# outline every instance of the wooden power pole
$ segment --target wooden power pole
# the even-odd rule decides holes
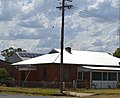
[[[117,48],[120,48],[120,0],[119,0],[118,7],[118,45],[119,47]]]
[[[61,10],[62,10],[62,17],[61,30],[61,55],[60,68],[60,93],[63,94],[63,56],[64,42],[64,20],[65,12],[65,8],[70,9],[74,7],[71,5],[69,5],[65,4],[65,1],[72,2],[71,0],[62,0],[62,6],[58,7],[57,8]]]

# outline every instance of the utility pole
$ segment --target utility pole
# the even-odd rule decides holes
[[[120,0],[119,0],[118,5],[118,48],[120,48]]]
[[[67,2],[65,1],[70,2],[72,2],[72,0],[66,0],[62,0],[62,6],[56,7],[57,8],[61,10],[62,10],[62,17],[61,30],[61,54],[60,67],[60,93],[63,94],[63,56],[64,42],[64,20],[65,12],[65,8],[69,9],[73,8],[73,5],[64,4]]]

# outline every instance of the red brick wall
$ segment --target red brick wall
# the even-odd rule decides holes
[[[77,65],[71,65],[71,80],[73,80],[77,79]]]
[[[47,64],[43,65],[38,65],[37,75],[38,79],[36,80],[40,81],[44,80],[42,78],[42,68],[45,67],[47,68],[47,80],[45,81],[52,81],[56,79],[59,81],[60,79],[60,65],[58,64]],[[69,67],[70,67],[71,71],[70,72],[70,76],[71,76],[70,80],[67,81],[71,81],[77,78],[77,65],[64,65],[64,67]],[[64,70],[63,73],[64,73],[65,70],[64,69],[63,67],[63,71]]]
[[[14,72],[14,79],[18,81],[19,79],[19,73],[18,69],[15,69]]]
[[[37,81],[42,81],[43,80],[44,81],[42,78],[42,68],[45,67],[47,68],[47,80],[46,81],[52,81],[56,78],[59,79],[59,65],[57,64],[45,64],[41,65],[38,65],[37,74],[37,78],[38,76]]]
[[[59,83],[60,79],[60,65],[58,64],[53,64],[55,63],[51,64],[46,64],[36,65],[37,67],[37,71],[31,71],[31,72],[27,80],[30,81],[44,81],[50,82],[55,80],[56,78]],[[70,70],[70,79],[65,81],[66,83],[66,81],[70,81],[70,82],[74,80],[75,79],[77,79],[77,65],[67,65],[67,64],[63,66],[68,68],[69,66]],[[47,69],[47,79],[45,80],[43,78],[43,73],[42,75],[43,67],[46,67]],[[28,72],[27,70],[25,75],[27,76],[27,75],[29,71]],[[63,74],[65,71],[64,67],[63,69],[63,71],[64,69]],[[18,75],[20,78],[20,73]]]
[[[27,81],[37,81],[36,75],[37,77],[37,71],[31,71],[30,74],[29,73],[29,71],[26,71],[26,77],[28,74],[29,74],[28,78]]]
[[[90,88],[90,70],[87,74],[87,87]]]

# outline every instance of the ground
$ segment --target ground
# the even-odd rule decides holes
[[[120,98],[120,95],[114,94],[116,95],[97,95],[86,97],[83,98]]]
[[[60,96],[59,89],[42,88],[22,88],[22,89],[18,87],[2,87],[1,85],[0,90],[0,98],[20,98],[18,97],[23,98],[21,97],[26,98],[39,98],[37,97],[42,98],[78,98],[74,96],[75,97],[66,95],[64,96]],[[73,92],[77,94],[79,93],[82,94],[92,94],[92,96],[84,97],[82,98],[120,98],[120,89],[67,89],[67,92]],[[6,94],[8,95],[5,95]],[[16,96],[17,95],[19,96]]]

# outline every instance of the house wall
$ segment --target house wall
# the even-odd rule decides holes
[[[63,81],[66,81],[70,82],[71,80],[71,82],[76,79],[77,79],[77,65],[64,65],[63,72]],[[64,74],[65,75],[69,67],[70,73],[70,78],[67,80],[65,80]]]
[[[27,81],[34,81],[32,80],[37,81],[36,75],[37,77],[37,71],[27,71],[26,72],[25,74],[26,76],[28,75],[28,78]],[[29,75],[29,72],[31,73],[30,74],[29,76],[28,73]]]
[[[66,64],[65,66],[64,64],[63,73],[63,78],[64,76],[63,81],[66,82],[74,82],[72,81],[77,79],[78,80],[77,87],[84,88],[82,87],[87,88],[110,88],[108,87],[112,88],[116,88],[117,81],[118,79],[115,81],[102,81],[104,80],[99,81],[91,80],[93,79],[92,74],[94,72],[104,72],[102,71],[95,70],[97,71],[82,69],[83,70],[78,70],[78,66],[76,65],[72,65]],[[31,71],[29,76],[28,77],[27,81],[31,81],[31,83],[33,83],[37,82],[37,83],[42,81],[51,82],[55,80],[59,82],[60,80],[60,65],[58,64],[54,64],[55,63],[51,64],[47,64],[35,65],[37,66],[37,70],[35,71],[36,70],[32,71],[34,70]],[[78,72],[85,72],[83,71],[87,72],[87,76],[86,80],[84,80],[78,79]],[[27,76],[29,72],[30,71],[24,71],[25,73],[25,77],[27,77]],[[20,81],[21,72],[17,73],[19,74],[15,74],[18,75]],[[113,72],[113,71],[103,71],[105,72]],[[68,77],[65,79],[66,76],[69,76],[69,78]],[[42,71],[45,70],[44,72]],[[117,71],[114,71],[114,73],[115,72]],[[68,74],[69,72],[69,75]],[[44,76],[46,77],[43,77]]]
[[[27,81],[45,81],[50,82],[55,80],[59,82],[60,80],[60,65],[58,64],[40,64],[42,65],[37,65],[37,71],[31,71],[28,77]],[[65,79],[64,77],[63,80],[63,81],[68,82],[70,82],[76,79],[77,77],[77,65],[64,65],[63,71],[63,78],[64,76],[65,74],[69,76],[69,78]],[[29,71],[26,71],[25,75],[26,77]],[[45,74],[46,71],[46,76]],[[44,69],[44,73],[43,71]],[[69,72],[69,75],[68,74]]]

